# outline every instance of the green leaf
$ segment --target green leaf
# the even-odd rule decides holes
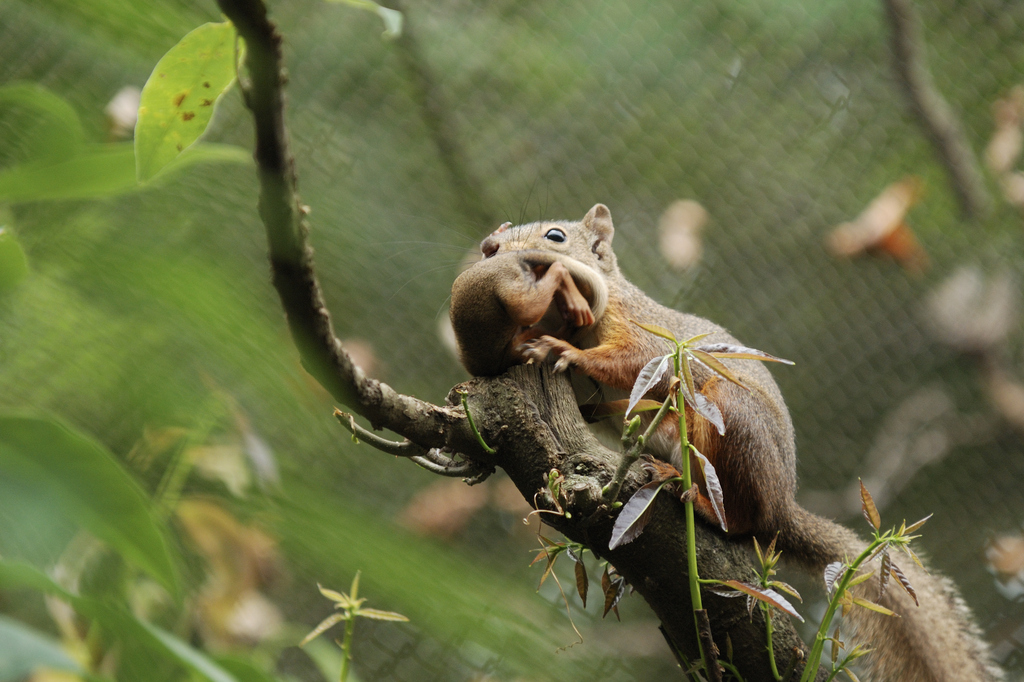
[[[28,272],[27,260],[21,247],[11,230],[5,226],[0,226],[0,295],[11,291],[24,279]]]
[[[16,115],[13,121],[6,121],[12,128],[4,133],[10,137],[4,141],[5,145],[15,141],[20,147],[20,158],[26,161],[58,160],[75,154],[84,143],[84,133],[77,114],[70,104],[42,86],[28,83],[17,83],[0,87],[0,111],[14,111]]]
[[[140,647],[151,653],[163,656],[190,669],[209,682],[239,682],[233,676],[204,654],[170,633],[137,618],[123,607],[71,594],[38,569],[23,563],[0,561],[0,588],[29,588],[58,597],[70,603],[79,614],[96,621],[115,639],[123,644],[126,652],[132,652]]]
[[[327,1],[339,4],[344,4],[378,14],[384,23],[385,29],[383,36],[388,39],[395,39],[401,35],[403,23],[403,15],[398,11],[384,7],[371,0],[329,0]]]
[[[0,681],[17,680],[27,677],[35,670],[40,667],[79,673],[82,667],[66,653],[58,640],[50,636],[37,631],[13,619],[0,615]]]
[[[143,88],[135,136],[136,174],[140,183],[149,180],[199,138],[206,129],[218,100],[235,80],[235,29],[229,22],[204,24],[189,33],[161,58]]]
[[[235,677],[219,666],[211,659],[179,638],[160,628],[144,621],[136,620],[125,612],[124,617],[129,618],[150,634],[164,649],[168,653],[189,668],[211,682],[237,682]]]
[[[0,172],[0,201],[15,202],[88,198],[116,195],[135,189],[137,185],[134,169],[135,161],[132,143],[86,145],[76,155],[56,160],[44,160],[25,163]]]
[[[22,164],[0,172],[0,201],[15,202],[92,198],[119,195],[141,188],[136,178],[135,150],[131,142],[87,145],[76,155],[65,159],[40,161]],[[182,170],[198,163],[215,162],[250,163],[252,159],[251,154],[243,148],[232,145],[203,143],[192,146],[165,167],[153,181],[161,181]]]
[[[110,453],[98,444],[53,421],[28,417],[0,416],[0,476],[50,501],[57,509],[107,543],[129,561],[148,573],[172,593],[177,593],[178,579],[161,528],[144,493]],[[4,500],[0,499],[0,517],[9,523],[31,523],[31,519],[18,519],[19,508],[4,508]]]
[[[232,675],[238,680],[246,682],[278,682],[277,678],[264,670],[255,663],[238,655],[223,655],[218,656],[214,659],[217,665]]]

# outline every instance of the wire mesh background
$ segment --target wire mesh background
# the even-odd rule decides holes
[[[946,172],[894,76],[889,27],[881,3],[805,0],[645,2],[438,1],[404,7],[411,41],[385,41],[378,17],[341,5],[306,2],[273,3],[272,12],[285,36],[290,130],[303,199],[310,207],[319,269],[340,336],[363,338],[379,361],[376,374],[401,391],[437,401],[465,374],[440,339],[448,292],[460,261],[503,220],[578,219],[597,201],[612,208],[618,261],[628,277],[662,302],[711,318],[751,345],[796,361],[796,367],[774,370],[796,425],[803,503],[856,526],[845,492],[858,476],[882,480],[889,491],[882,517],[913,520],[935,511],[921,542],[935,567],[956,579],[1007,666],[1020,668],[1024,605],[996,583],[985,564],[985,544],[999,534],[1020,534],[1024,513],[1022,432],[995,409],[981,364],[937,340],[928,317],[927,296],[961,266],[1020,279],[1024,222],[989,183],[998,208],[983,222],[962,219]],[[434,482],[428,475],[344,443],[324,415],[267,398],[289,353],[266,366],[245,349],[234,359],[203,334],[202,318],[181,318],[178,332],[117,350],[117,379],[101,381],[101,394],[130,393],[132,410],[111,410],[89,395],[60,395],[63,411],[119,445],[130,444],[143,425],[182,417],[168,400],[201,391],[201,379],[176,375],[175,363],[197,363],[244,404],[296,477],[315,469],[318,481],[353,506],[375,510],[385,532],[416,490]],[[168,187],[109,201],[19,208],[26,250],[39,264],[52,263],[86,300],[103,296],[115,280],[103,272],[75,281],[80,265],[102,252],[114,267],[139,253],[220,266],[236,292],[285,338],[266,278],[251,168],[201,168]],[[103,3],[11,0],[0,7],[0,81],[39,81],[74,103],[91,131],[102,131],[102,106],[124,84],[142,85],[161,53],[199,21],[218,19],[212,2],[167,2],[161,15],[121,25],[102,12]],[[963,121],[968,140],[978,155],[993,134],[992,104],[1024,79],[1024,4],[1013,0],[926,0],[918,1],[933,79]],[[421,628],[368,625],[357,634],[357,674],[365,680],[549,679],[546,669],[525,674],[474,642],[475,623],[466,622],[460,638],[440,640]],[[907,218],[931,260],[927,272],[913,273],[886,258],[836,259],[823,246],[830,229],[857,216],[886,186],[911,174],[922,178],[927,193]],[[537,580],[507,512],[480,512],[449,546],[523,584]],[[709,212],[700,262],[680,274],[668,265],[658,247],[658,217],[676,199],[698,200]],[[570,660],[591,679],[662,679],[673,666],[664,648],[596,654],[596,643],[555,654],[551,660]],[[3,401],[13,405],[53,406],[59,397],[39,390],[66,375],[43,357],[68,352],[56,341],[35,360],[19,356]],[[251,126],[235,94],[223,101],[209,138],[251,146]],[[1010,382],[1024,377],[1021,324],[1015,317],[996,354]],[[410,61],[441,99],[448,151],[438,147]],[[122,291],[116,305],[128,315],[179,318],[172,304],[151,305]],[[927,464],[894,481],[878,472],[916,447]],[[575,607],[599,642],[631,639]],[[624,613],[647,628],[637,642],[660,637],[641,606]],[[108,376],[105,368],[78,367],[71,386]],[[293,606],[294,619],[314,622],[318,605]],[[5,363],[26,346],[7,340]],[[11,332],[18,339],[36,335],[31,326]],[[295,662],[294,675],[318,678]]]

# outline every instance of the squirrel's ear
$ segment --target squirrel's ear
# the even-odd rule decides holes
[[[614,229],[609,209],[605,205],[598,203],[590,209],[582,221],[583,225],[595,233],[601,240],[605,241],[610,245],[614,233]]]

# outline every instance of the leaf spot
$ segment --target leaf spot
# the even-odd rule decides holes
[[[183,146],[179,143],[175,145],[178,152],[184,151],[183,150]]]
[[[204,81],[202,84],[204,88],[205,88],[209,89],[211,86],[209,82],[208,81]]]
[[[186,122],[189,121],[195,117],[195,113],[190,111],[186,111],[181,113],[182,120]]]
[[[211,106],[214,102],[210,99],[203,99],[201,102],[201,106],[208,107],[206,106]]]
[[[173,102],[176,107],[180,107],[183,102],[187,96],[187,92],[183,92],[174,97]]]

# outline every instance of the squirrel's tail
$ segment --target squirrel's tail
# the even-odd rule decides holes
[[[966,605],[951,581],[940,575],[922,570],[904,552],[894,551],[891,556],[917,594],[919,605],[892,578],[883,596],[879,597],[879,559],[874,560],[868,568],[876,570],[876,577],[856,587],[856,595],[878,603],[895,612],[898,616],[886,616],[861,607],[854,607],[844,618],[844,631],[871,649],[871,653],[860,660],[872,679],[879,682],[997,682],[1005,676],[991,660],[988,648]],[[868,545],[849,529],[796,506],[789,516],[791,520],[781,532],[777,544],[786,557],[797,560],[822,577],[828,563],[855,559]]]

